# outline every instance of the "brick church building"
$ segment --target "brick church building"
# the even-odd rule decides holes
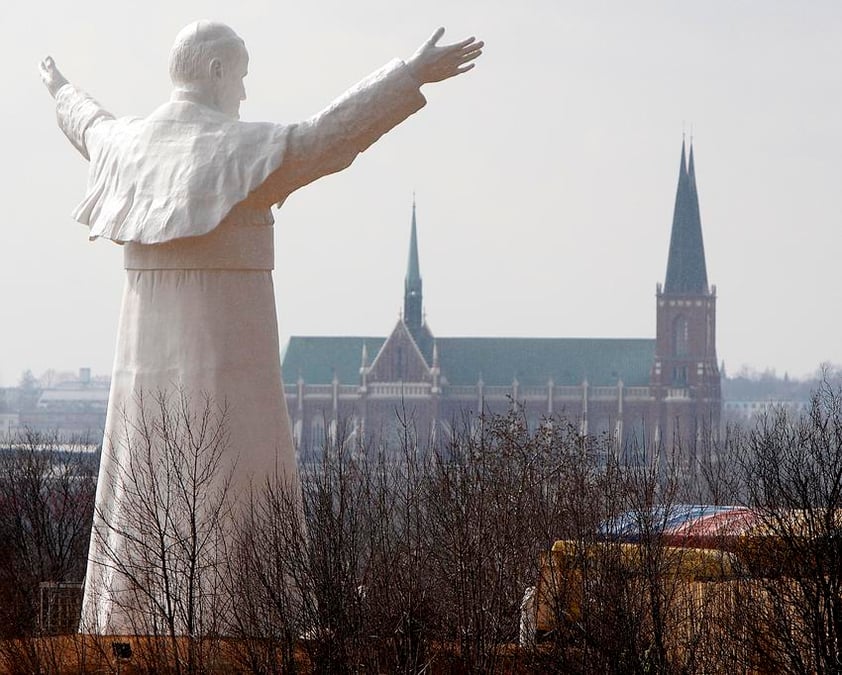
[[[448,434],[454,421],[463,421],[466,412],[504,412],[515,402],[523,408],[529,422],[536,424],[546,416],[563,416],[577,423],[585,434],[610,434],[618,451],[631,462],[633,453],[673,447],[677,441],[692,454],[706,432],[718,433],[722,404],[715,343],[716,288],[708,285],[692,144],[687,158],[683,142],[665,282],[657,285],[655,338],[516,338],[435,336],[425,322],[414,204],[402,316],[387,337],[292,337],[285,351],[282,364],[286,396],[296,441],[302,451],[318,447],[339,423],[358,439],[395,439],[401,428],[397,412],[409,419],[419,436]]]

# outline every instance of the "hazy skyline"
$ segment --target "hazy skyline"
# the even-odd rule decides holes
[[[5,5],[0,12],[7,33],[2,47],[7,76],[3,123],[7,156],[0,181],[6,218],[0,239],[4,329],[0,345],[0,385],[14,385],[24,369],[111,371],[123,274],[121,249],[108,242],[88,243],[86,230],[68,215],[83,196],[87,166],[55,125],[53,104],[37,75],[38,60],[50,53],[67,76],[116,115],[146,115],[168,97],[167,55],[180,27],[202,16],[227,22],[244,38],[251,55],[242,119],[292,122],[308,117],[362,77],[394,57],[406,58],[439,24],[447,27],[445,42],[475,34],[488,44],[473,73],[424,90],[428,106],[361,156],[351,169],[296,192],[276,215],[276,286],[282,346],[295,335],[387,335],[401,309],[413,190],[417,197],[420,259],[427,319],[436,335],[654,337],[656,285],[664,279],[682,133],[693,136],[709,280],[718,290],[717,353],[732,373],[744,365],[803,377],[824,361],[842,362],[842,287],[837,270],[842,240],[839,205],[842,96],[842,5],[836,2],[576,2],[537,0],[528,3],[358,0],[300,4],[197,2],[94,2]]]

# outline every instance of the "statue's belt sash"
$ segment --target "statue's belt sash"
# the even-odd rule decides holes
[[[164,243],[147,245],[129,242],[124,245],[124,267],[131,270],[206,269],[235,270],[274,270],[273,226],[247,226],[239,225],[234,226],[220,226],[205,235],[175,239]]]

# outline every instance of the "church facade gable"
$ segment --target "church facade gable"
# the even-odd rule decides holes
[[[368,383],[383,382],[417,382],[432,383],[431,367],[427,363],[424,357],[404,321],[399,320],[392,332],[375,357],[367,372],[367,379]]]

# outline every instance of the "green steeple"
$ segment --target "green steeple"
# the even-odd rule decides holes
[[[695,172],[693,147],[691,143],[688,163],[685,159],[685,145],[682,141],[681,159],[672,226],[666,277],[664,288],[664,294],[708,294],[706,266]]]
[[[413,333],[421,327],[423,322],[422,295],[422,282],[420,270],[417,241],[416,210],[415,200],[413,196],[410,244],[407,271],[405,282],[404,307],[403,316],[407,326]]]

